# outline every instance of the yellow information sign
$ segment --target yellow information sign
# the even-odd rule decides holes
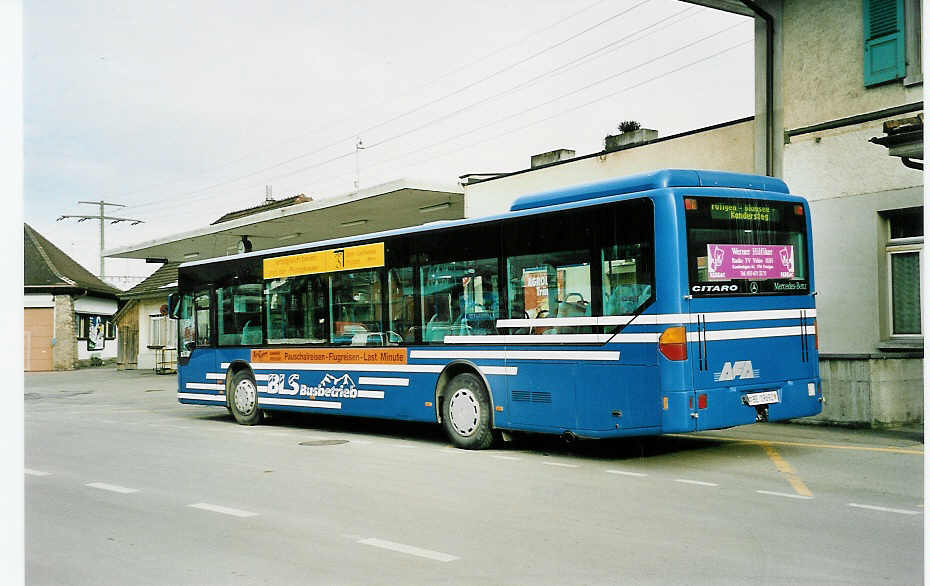
[[[350,270],[380,267],[384,266],[384,242],[379,243],[305,253],[294,255],[264,259],[263,264],[263,275],[265,279]]]

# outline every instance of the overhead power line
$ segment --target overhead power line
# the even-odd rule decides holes
[[[328,149],[350,140],[354,140],[357,136],[366,134],[409,116],[437,103],[460,94],[461,89],[448,93],[408,110],[389,119],[353,132],[311,151],[297,155],[247,174],[234,178],[221,181],[205,187],[183,193],[176,197],[182,197],[210,190],[261,174],[299,160],[322,152]],[[493,72],[469,84],[469,87],[473,87],[498,76],[516,67],[536,58],[618,18],[653,0],[641,0],[640,2],[543,49]],[[157,202],[148,202],[143,204],[133,205],[134,210]],[[344,158],[341,156],[327,162]],[[288,176],[294,173],[289,173],[283,176]]]
[[[410,87],[408,92],[430,86],[459,72],[475,65],[505,51],[524,44],[530,38],[557,27],[587,11],[608,1],[606,0],[598,0],[541,28],[534,30],[515,41],[497,48],[471,61],[448,70],[425,82]],[[304,133],[249,152],[235,159],[228,161],[208,170],[219,170],[243,161],[255,155],[267,152],[277,147],[303,139],[350,120],[358,119],[357,113],[343,117],[338,120],[324,124]],[[149,186],[121,194],[121,198],[172,185],[176,185],[186,181],[182,179]],[[387,101],[383,101],[380,105],[384,106]]]
[[[751,43],[752,38],[733,45],[701,58],[689,62],[660,74],[627,86],[603,96],[566,109],[554,114],[462,146],[457,146],[444,152],[431,154],[424,162],[449,156],[490,141],[499,139],[605,100],[669,76],[720,56]],[[370,168],[376,168],[404,159],[453,140],[467,136],[515,118],[578,92],[573,91],[543,103],[497,119],[485,124],[451,136],[447,136],[442,139],[425,146],[416,148],[401,155],[373,164]],[[330,180],[315,182],[311,185],[320,185],[329,183],[342,177],[334,177]],[[708,36],[711,37],[733,28],[733,26]],[[690,47],[693,43],[675,50],[679,51]],[[641,67],[644,63],[630,69]],[[598,85],[597,82],[586,87]],[[661,56],[649,61],[658,60]],[[353,155],[348,153],[344,156]]]

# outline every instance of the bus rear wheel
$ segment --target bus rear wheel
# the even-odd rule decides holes
[[[491,426],[491,407],[489,395],[482,381],[473,373],[462,373],[454,377],[445,387],[442,402],[442,422],[444,429],[450,440],[456,447],[466,449],[486,449],[494,442]]]
[[[246,425],[255,425],[261,422],[263,414],[258,404],[258,393],[257,386],[253,378],[247,371],[242,370],[235,373],[232,380],[231,389],[232,396],[228,400],[228,405],[234,417],[239,424]]]

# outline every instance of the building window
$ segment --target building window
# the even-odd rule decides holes
[[[88,349],[92,351],[97,350],[103,350],[106,340],[112,340],[116,338],[116,329],[111,316],[106,316],[86,314],[76,314],[75,324],[77,331],[77,339],[82,341],[86,340]]]
[[[903,78],[907,75],[907,31],[905,25],[905,0],[863,0],[864,48],[864,84],[868,87]]]
[[[915,207],[887,213],[888,239],[885,251],[887,256],[889,295],[890,332],[893,337],[917,337],[922,336],[921,319],[920,269],[923,246],[923,207]]]

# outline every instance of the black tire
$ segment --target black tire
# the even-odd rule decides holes
[[[262,421],[263,413],[258,404],[258,392],[256,382],[248,371],[240,370],[234,374],[229,389],[229,395],[227,401],[229,409],[238,423],[244,425],[256,425]]]
[[[491,405],[488,393],[481,379],[473,373],[462,373],[454,377],[444,388],[442,403],[442,422],[444,429],[452,444],[459,448],[476,450],[489,448],[493,442],[493,435],[491,427]]]

